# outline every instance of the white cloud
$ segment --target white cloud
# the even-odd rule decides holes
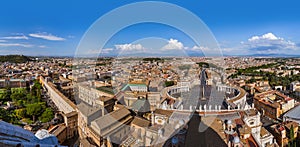
[[[297,44],[289,40],[285,40],[284,38],[278,37],[272,33],[268,33],[260,36],[254,36],[248,39],[249,40],[245,42],[241,42],[243,48],[247,49],[251,51],[255,51],[258,53],[278,53],[283,52],[287,50],[295,50],[299,49],[297,46]]]
[[[112,50],[117,50],[113,48],[106,48],[104,49],[90,49],[86,50],[81,53],[76,54],[78,55],[81,55],[89,57],[96,57],[100,55],[101,55],[105,54],[108,55],[116,52]]]
[[[43,45],[41,45],[37,47],[41,48],[47,48],[47,46]]]
[[[29,44],[15,43],[0,43],[0,47],[24,47],[27,48],[32,47],[34,46]]]
[[[164,50],[175,50],[178,49],[176,50],[180,49],[184,49],[184,47],[183,43],[179,42],[178,40],[174,39],[171,38],[168,42],[169,43],[162,48]]]
[[[113,53],[111,52],[115,49],[111,48],[105,48],[107,49],[102,49],[101,52],[102,54],[106,54]]]
[[[1,37],[1,39],[11,39],[18,40],[22,39],[26,40],[30,39],[26,36],[24,35],[19,35],[17,36],[13,36]]]
[[[8,42],[5,40],[0,40],[0,42]]]
[[[100,51],[99,49],[91,49],[89,50],[88,50],[83,54],[88,55],[98,55]]]
[[[75,36],[71,35],[66,36],[71,39],[75,38]]]
[[[194,46],[189,50],[196,51],[208,51],[213,50],[207,47],[199,46],[198,46]]]
[[[121,50],[125,50],[129,51],[136,50],[144,50],[145,48],[140,44],[123,44],[119,45],[115,45],[115,48]]]
[[[33,33],[28,35],[35,38],[37,38],[53,41],[63,41],[67,39],[60,37],[44,32],[42,33]]]
[[[248,39],[249,42],[261,40],[282,40],[284,39],[276,36],[272,33],[268,33],[266,34],[265,34],[261,36],[254,36]]]
[[[298,45],[294,42],[278,36],[272,33],[265,33],[267,34],[257,35],[253,36],[248,39],[244,41],[241,41],[239,45],[234,46],[226,45],[222,47],[222,50],[224,54],[229,55],[243,55],[264,54],[298,54],[300,53],[300,49]]]

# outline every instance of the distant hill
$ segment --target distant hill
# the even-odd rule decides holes
[[[293,55],[287,54],[259,54],[243,55],[226,55],[226,54],[223,56],[228,57],[232,56],[241,57],[262,57],[277,58],[296,58],[300,57],[300,55],[298,54]]]
[[[17,63],[24,63],[30,61],[31,61],[33,60],[29,57],[22,55],[6,55],[4,56],[0,56],[0,62],[4,62]]]
[[[293,55],[289,54],[254,54],[249,56],[260,57],[282,57],[286,58],[291,57],[300,57],[300,55],[294,54]]]

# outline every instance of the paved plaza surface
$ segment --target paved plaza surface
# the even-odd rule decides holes
[[[200,132],[199,129],[199,125],[201,122],[201,117],[198,115],[193,115],[188,125],[189,126],[188,131],[186,136],[185,147],[220,147],[227,146],[224,142],[214,130],[209,127],[203,132]]]

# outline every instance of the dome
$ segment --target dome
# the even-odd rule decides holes
[[[35,135],[37,138],[41,140],[42,139],[53,136],[53,135],[48,132],[47,130],[43,129],[39,130],[38,130]]]
[[[179,123],[181,126],[185,124],[185,122],[182,118],[179,122]]]
[[[167,108],[167,107],[164,103],[162,106],[163,111],[164,110],[168,109]]]
[[[177,137],[173,137],[172,140],[172,144],[178,144],[179,141]]]
[[[235,136],[233,141],[235,144],[240,142],[240,140],[238,136]]]
[[[229,120],[228,119],[227,124],[232,124],[232,122],[233,121]]]
[[[57,145],[58,143],[58,139],[52,134],[50,134],[47,130],[43,129],[39,130],[38,130],[35,135],[39,140],[38,142],[42,144],[50,144]]]

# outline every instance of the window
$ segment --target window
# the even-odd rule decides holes
[[[254,122],[252,121],[248,124],[253,125],[254,125]]]

